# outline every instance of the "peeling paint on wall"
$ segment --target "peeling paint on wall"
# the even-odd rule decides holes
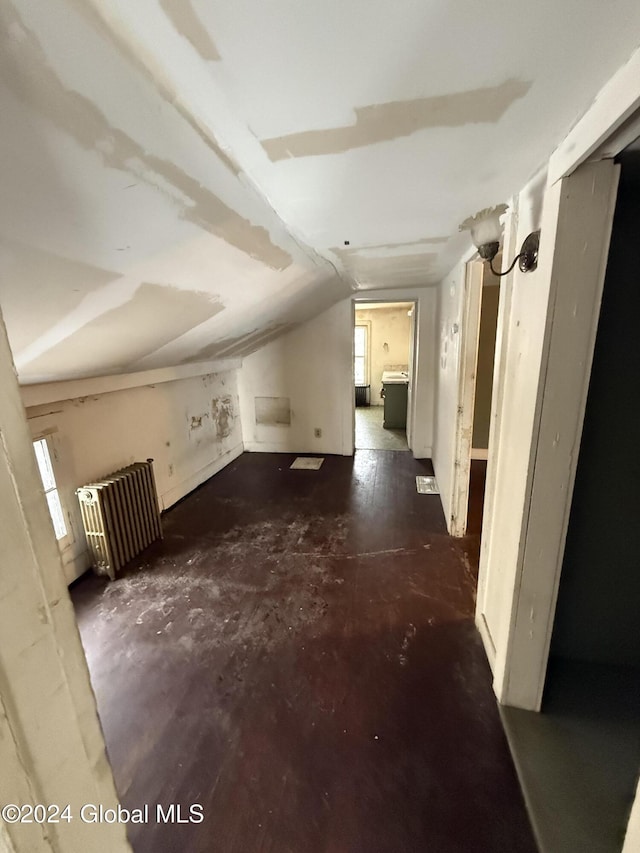
[[[224,310],[224,305],[214,301],[208,293],[183,290],[169,285],[142,283],[129,301],[95,318],[29,364],[29,370],[35,375],[48,375],[53,367],[60,372],[77,370],[80,354],[82,367],[88,374],[97,369],[122,370],[133,365],[143,357]]]
[[[59,130],[72,136],[83,149],[98,153],[107,167],[130,173],[166,196],[177,206],[180,216],[215,235],[275,270],[285,269],[293,263],[290,254],[273,242],[266,228],[252,224],[226,205],[212,192],[182,170],[178,165],[151,154],[120,129],[112,126],[94,103],[79,93],[65,88],[55,71],[49,64],[39,41],[23,24],[19,16],[10,4],[4,4],[0,13],[3,25],[0,29],[0,74],[17,98],[53,123]]]
[[[290,426],[291,422],[291,416],[290,399],[283,397],[255,397],[255,416],[256,424],[279,426]]]
[[[224,396],[212,399],[211,407],[212,413],[212,420],[215,426],[216,434],[219,439],[227,438],[232,433],[235,417],[233,399],[229,394]]]
[[[408,136],[420,130],[438,127],[457,127],[469,124],[497,122],[517,99],[524,97],[530,89],[531,83],[526,81],[508,80],[500,85],[442,95],[372,105],[355,108],[356,124],[324,130],[305,131],[262,141],[263,148],[273,162],[289,158],[343,153],[352,149]]]
[[[203,59],[213,61],[221,60],[218,52],[208,31],[199,18],[193,6],[192,0],[160,0],[160,4],[178,32],[188,40]]]

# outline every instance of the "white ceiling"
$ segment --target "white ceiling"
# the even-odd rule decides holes
[[[640,43],[640,5],[634,0],[540,0],[535,4],[514,0],[462,4],[439,0],[123,0],[0,0],[0,115],[1,238],[0,300],[21,380],[27,382],[129,371],[247,353],[352,291],[437,283],[466,249],[468,236],[456,233],[459,221],[483,207],[503,201],[528,182],[604,84]]]

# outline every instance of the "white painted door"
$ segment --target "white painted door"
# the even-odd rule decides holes
[[[502,337],[492,413],[487,491],[491,498],[485,503],[476,617],[494,673],[494,688],[500,703],[532,710],[540,709],[580,441],[620,168],[610,160],[581,165],[573,174],[546,188],[542,217],[540,258],[537,271],[526,274],[515,272],[509,279],[502,326]],[[520,208],[515,244],[519,246],[532,224]]]

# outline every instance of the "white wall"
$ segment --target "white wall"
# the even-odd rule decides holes
[[[100,803],[106,808],[116,807],[117,797],[74,615],[39,478],[4,327],[0,316],[0,516],[0,743],[0,803],[69,805],[75,820],[44,826],[34,823],[11,823],[0,821],[0,849],[28,851],[74,851],[123,853],[130,851],[124,824],[86,824],[77,818],[84,803]]]
[[[311,452],[350,455],[353,451],[351,396],[353,392],[352,375],[351,300],[343,300],[315,318],[276,340],[244,359],[238,381],[244,445],[247,450],[270,452]],[[290,402],[291,424],[256,424],[255,397],[287,398]],[[316,428],[322,430],[320,439],[313,436]]]
[[[135,461],[152,457],[161,508],[166,509],[241,453],[243,449],[239,412],[236,371],[223,372],[29,407],[27,415],[33,438],[46,434],[55,455],[54,467],[72,533],[71,540],[63,553],[66,577],[69,582],[87,568],[88,558],[75,489]]]
[[[382,373],[386,370],[408,369],[412,317],[408,316],[409,306],[401,307],[368,309],[356,307],[356,324],[364,324],[369,326],[370,330],[369,350],[370,364],[369,376],[371,405],[383,405],[383,399],[380,393],[382,389]]]
[[[238,381],[244,446],[247,450],[271,452],[308,452],[350,455],[353,451],[353,415],[354,397],[352,355],[353,349],[353,322],[352,299],[342,301],[315,318],[244,359]],[[434,340],[436,295],[435,288],[376,291],[375,301],[394,301],[415,300],[417,304],[416,332],[414,425],[412,447],[415,458],[431,457],[433,433],[435,349]],[[255,414],[255,397],[283,397],[290,399],[291,421],[290,426],[257,424]],[[314,437],[315,427],[322,430],[321,438]]]

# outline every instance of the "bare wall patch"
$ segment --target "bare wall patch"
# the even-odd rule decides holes
[[[291,418],[290,399],[282,397],[255,397],[255,414],[256,424],[276,426],[289,426],[291,423]]]
[[[469,124],[497,122],[517,99],[524,97],[532,86],[530,81],[508,80],[500,85],[456,93],[378,104],[355,108],[355,124],[324,130],[305,131],[284,136],[262,140],[262,145],[268,156],[273,162],[289,158],[337,154],[353,149],[408,136],[420,130],[439,127],[457,127]]]
[[[66,89],[50,65],[38,40],[24,25],[16,11],[7,3],[0,9],[0,75],[21,102],[25,102],[64,133],[68,134],[85,150],[97,152],[107,167],[129,172],[167,197],[177,206],[180,216],[275,270],[285,269],[293,263],[290,254],[273,242],[266,228],[254,225],[224,203],[211,191],[185,172],[177,165],[147,152],[141,145],[118,128],[111,126],[102,112],[90,99],[75,91]],[[17,30],[22,33],[19,40],[10,35]]]
[[[3,239],[0,245],[0,301],[13,352],[17,355],[74,310],[88,294],[120,278],[122,274],[17,242]]]
[[[187,39],[204,60],[219,61],[220,57],[211,36],[194,9],[192,0],[160,0],[160,4],[178,32]]]
[[[79,362],[85,370],[124,369],[223,310],[222,304],[212,300],[209,294],[193,291],[187,291],[168,285],[142,283],[129,301],[98,316],[29,364],[29,372],[40,375],[77,369]]]
[[[163,69],[157,69],[156,74],[152,73],[141,57],[132,49],[128,43],[120,34],[115,32],[110,24],[95,7],[83,0],[67,0],[88,23],[95,30],[108,39],[124,59],[145,77],[165,100],[170,103],[221,161],[236,175],[241,171],[238,166],[218,143],[211,129],[202,123],[182,102],[178,93],[172,90],[166,82]],[[172,5],[178,5],[177,0]]]

